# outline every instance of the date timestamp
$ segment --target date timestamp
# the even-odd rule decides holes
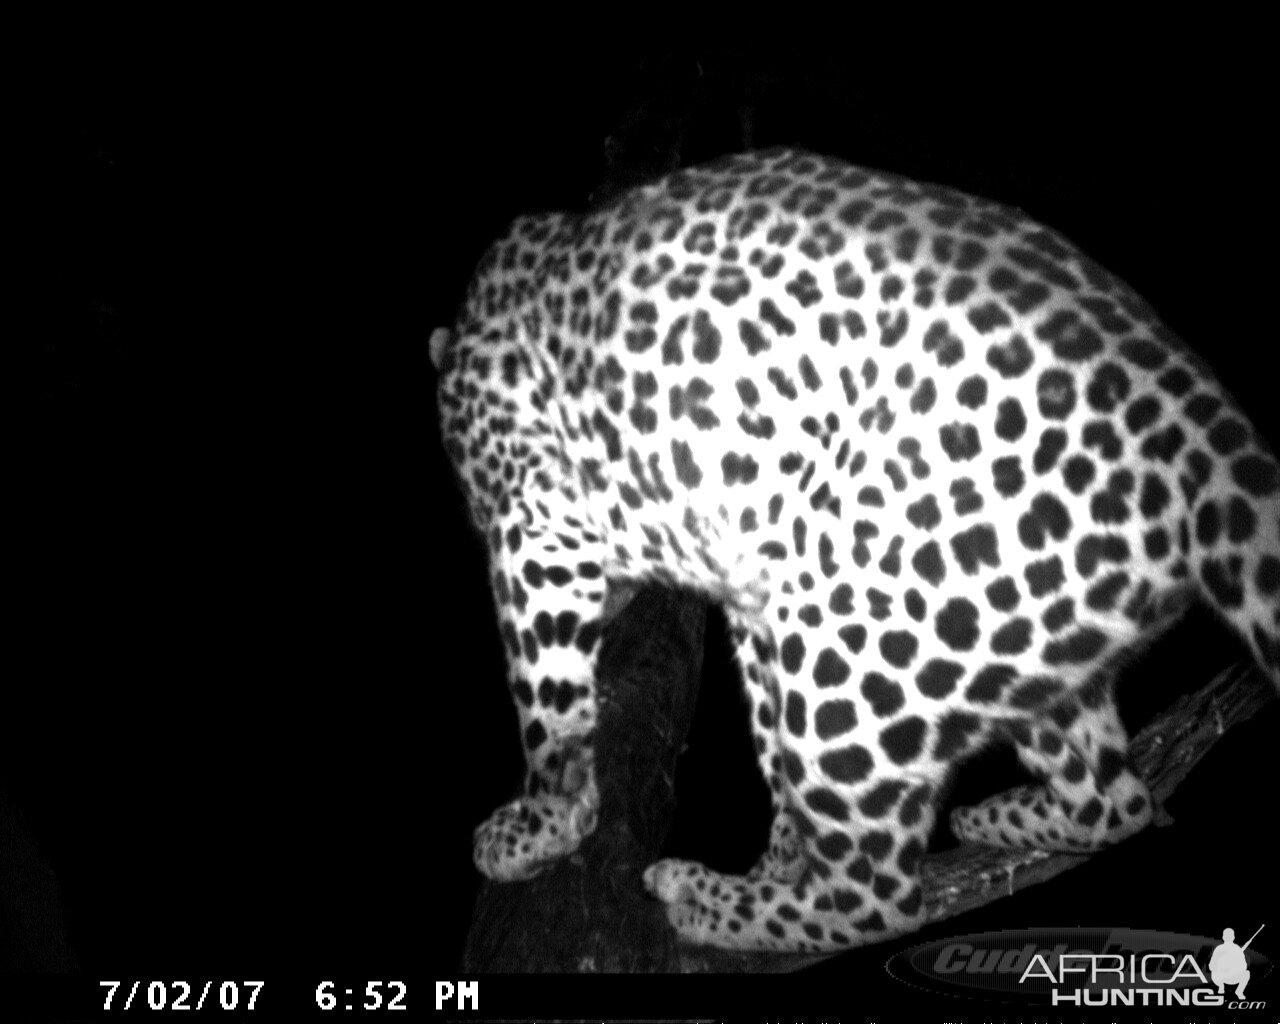
[[[102,1011],[131,1010],[137,1005],[152,1011],[170,1011],[203,1010],[207,1005],[227,1011],[255,1009],[259,994],[264,985],[264,981],[208,981],[193,984],[185,980],[144,982],[135,979],[131,984],[118,981],[100,981],[99,985],[104,990]]]

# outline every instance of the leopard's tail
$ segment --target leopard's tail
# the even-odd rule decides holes
[[[1207,460],[1194,447],[1184,462],[1183,485],[1197,493],[1190,505],[1188,566],[1203,596],[1242,635],[1258,663],[1280,689],[1280,464],[1232,409],[1205,429],[1206,446],[1221,456],[1217,461]]]

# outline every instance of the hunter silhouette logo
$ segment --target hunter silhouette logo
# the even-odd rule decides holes
[[[1220,996],[1227,985],[1236,985],[1236,999],[1243,999],[1245,987],[1250,979],[1250,972],[1247,968],[1244,952],[1265,926],[1264,922],[1243,946],[1234,945],[1234,930],[1226,927],[1222,933],[1223,941],[1213,952],[1209,965],[1211,980],[1216,985]]]

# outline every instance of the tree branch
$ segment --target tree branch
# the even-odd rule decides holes
[[[607,630],[598,668],[601,712],[596,754],[602,801],[600,825],[578,852],[527,883],[483,883],[461,967],[467,972],[778,972],[798,969],[826,958],[809,954],[747,953],[677,945],[660,904],[646,896],[640,877],[645,867],[658,858],[674,817],[674,767],[693,717],[701,666],[705,608],[696,598],[658,588],[644,588],[627,601]],[[1184,697],[1150,723],[1130,742],[1134,765],[1149,786],[1158,809],[1227,729],[1249,718],[1275,697],[1271,685],[1250,667],[1228,669],[1196,693]],[[963,847],[921,859],[921,870],[929,922],[941,921],[1043,882],[1089,859],[1086,855]]]

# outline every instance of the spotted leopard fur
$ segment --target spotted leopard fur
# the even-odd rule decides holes
[[[684,939],[736,948],[833,951],[918,928],[924,908],[916,869],[935,817],[935,802],[954,764],[991,740],[1007,739],[1042,782],[954,813],[955,834],[972,842],[1066,850],[1092,849],[1135,833],[1151,819],[1151,795],[1130,768],[1110,684],[1117,656],[1157,635],[1196,597],[1215,607],[1280,683],[1280,468],[1229,396],[1135,294],[1057,235],[1008,207],[799,152],[742,155],[670,176],[587,215],[551,214],[518,219],[478,267],[454,329],[432,336],[444,438],[490,552],[492,581],[529,768],[524,794],[476,829],[475,863],[493,879],[521,879],[576,848],[596,823],[594,670],[607,582],[656,580],[706,593],[726,609],[751,704],[755,745],[774,800],[770,847],[748,876],[725,876],[696,863],[664,859],[644,879]]]

